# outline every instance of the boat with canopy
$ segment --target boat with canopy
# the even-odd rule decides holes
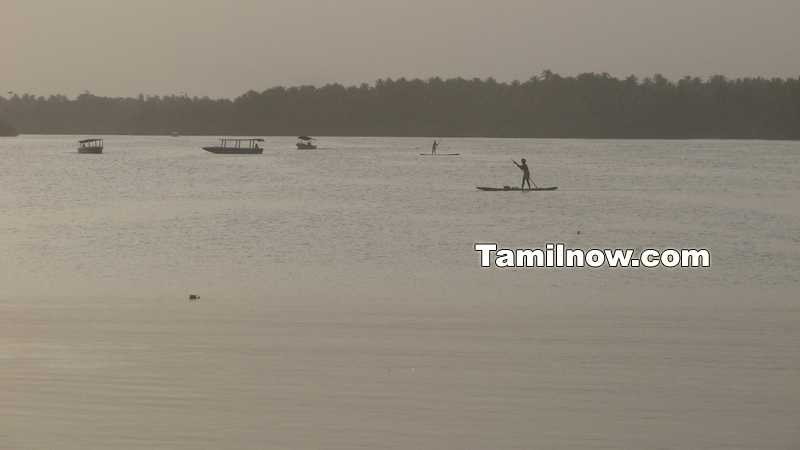
[[[265,141],[264,139],[258,138],[250,138],[246,139],[234,138],[220,138],[220,145],[216,146],[203,147],[203,149],[209,152],[219,154],[263,154],[263,148],[258,144]]]
[[[94,138],[77,141],[79,145],[78,149],[78,153],[83,154],[102,154],[104,146],[103,139]]]
[[[298,136],[298,142],[296,143],[297,149],[302,150],[310,150],[318,148],[314,141],[316,140],[312,137],[306,136]]]

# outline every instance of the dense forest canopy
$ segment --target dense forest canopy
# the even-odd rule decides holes
[[[17,130],[9,123],[0,118],[0,137],[17,136],[18,134]]]
[[[254,135],[456,136],[570,138],[727,138],[800,139],[800,78],[752,78],[730,79],[718,75],[705,80],[691,76],[673,82],[661,76],[619,79],[606,74],[587,73],[575,76],[563,76],[547,71],[524,82],[498,82],[493,79],[380,79],[372,85],[348,86],[333,84],[322,86],[275,87],[261,92],[250,91],[233,100],[182,96],[139,96],[135,98],[100,97],[87,92],[73,99],[62,95],[40,96],[11,94],[0,98],[0,116],[10,119],[23,134],[166,134],[175,131],[185,134],[212,135]]]

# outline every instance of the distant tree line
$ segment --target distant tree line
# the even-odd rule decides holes
[[[6,122],[0,119],[0,137],[17,136],[18,134],[17,130],[13,126]]]
[[[270,135],[449,136],[572,138],[729,138],[800,139],[800,78],[750,78],[728,79],[721,75],[703,79],[689,76],[673,82],[660,75],[639,79],[633,76],[621,79],[606,74],[587,73],[576,76],[563,76],[547,71],[524,82],[498,82],[493,79],[381,79],[373,84],[347,87],[335,83],[322,86],[276,87],[260,92],[250,91],[232,100],[182,96],[139,96],[135,98],[100,97],[87,92],[72,99],[60,94],[47,97],[15,94],[0,98],[0,118],[10,121],[23,134],[166,134],[176,131],[182,134],[263,136]]]

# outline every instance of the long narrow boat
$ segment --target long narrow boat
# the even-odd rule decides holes
[[[478,187],[476,188],[482,191],[497,192],[515,192],[544,191],[554,191],[558,189],[558,187],[542,187],[530,189],[522,189],[519,187],[515,187],[505,186],[501,188],[493,187]]]
[[[104,146],[103,139],[91,138],[93,139],[86,139],[78,141],[79,145],[78,149],[78,153],[83,154],[102,154]]]
[[[217,154],[262,154],[264,149],[257,144],[260,142],[264,142],[264,140],[259,138],[241,139],[235,139],[221,138],[219,146],[215,146],[203,147],[203,149],[209,152]]]

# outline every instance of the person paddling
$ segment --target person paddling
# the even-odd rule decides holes
[[[435,139],[432,145],[432,150],[431,155],[436,155],[437,153],[438,147],[439,145],[437,141]]]
[[[521,165],[512,159],[512,162],[523,172],[523,176],[522,181],[521,190],[524,190],[525,185],[527,181],[529,191],[531,188],[531,178],[530,171],[526,163],[526,159],[522,157],[521,161]],[[534,181],[533,186],[538,189],[538,187]]]

